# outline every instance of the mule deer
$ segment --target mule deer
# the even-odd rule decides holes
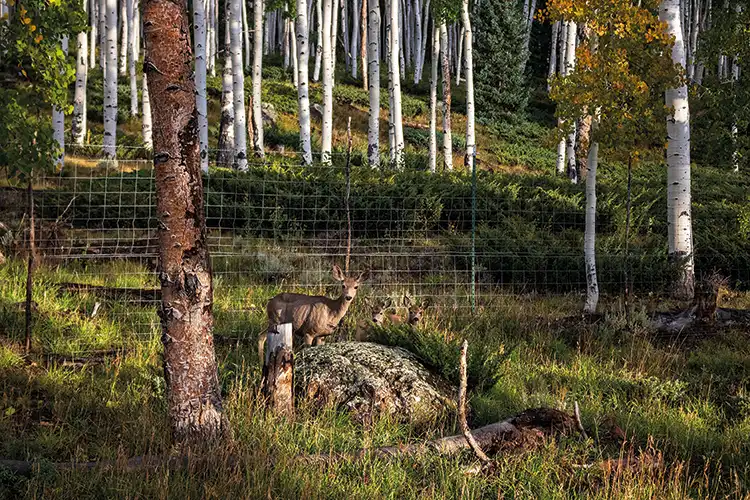
[[[266,308],[269,322],[269,326],[286,323],[292,323],[293,333],[296,338],[301,338],[306,346],[324,344],[324,337],[331,335],[347,312],[356,295],[359,284],[369,278],[369,270],[361,273],[355,278],[346,276],[338,265],[334,265],[332,271],[334,279],[342,283],[342,294],[336,299],[331,299],[327,297],[292,293],[282,293],[277,295],[270,300]],[[258,340],[258,349],[261,362],[265,359],[263,355],[266,341],[266,332],[262,332]]]
[[[427,301],[420,304],[413,303],[411,299],[407,296],[404,295],[403,304],[408,310],[408,314],[406,320],[407,324],[414,326],[420,322],[427,306]],[[390,321],[395,324],[399,324],[404,322],[404,317],[395,313],[393,314],[389,314]]]
[[[365,321],[360,321],[357,325],[355,336],[357,341],[367,341],[372,327],[375,326],[379,326],[383,325],[385,317],[385,312],[388,307],[390,307],[390,303],[379,301],[372,305],[366,298],[365,302],[371,308],[371,319],[369,322]]]

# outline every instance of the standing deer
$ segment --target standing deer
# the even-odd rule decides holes
[[[413,303],[411,299],[407,296],[404,295],[403,304],[408,310],[408,314],[406,321],[408,324],[414,326],[421,321],[427,306],[426,302],[419,304]],[[393,314],[389,314],[390,321],[394,324],[404,323],[404,317],[395,313]]]
[[[379,301],[372,305],[366,300],[367,305],[371,308],[371,320],[368,322],[364,321],[358,322],[356,330],[355,337],[357,341],[367,341],[371,330],[373,326],[379,326],[383,325],[385,317],[385,312],[388,307],[390,307],[390,303]]]
[[[355,278],[345,276],[341,269],[338,265],[334,265],[332,271],[334,279],[342,283],[342,293],[336,300],[323,296],[314,296],[292,293],[281,293],[272,298],[267,305],[267,312],[269,323],[269,328],[275,325],[291,322],[294,336],[303,340],[306,346],[324,344],[324,337],[331,335],[347,312],[356,295],[359,284],[368,279],[370,274],[369,270],[361,273]],[[266,341],[266,333],[262,332],[258,340],[258,349],[261,362],[265,359],[263,355]]]

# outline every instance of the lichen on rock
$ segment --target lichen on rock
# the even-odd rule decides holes
[[[299,399],[321,407],[330,404],[349,411],[360,422],[369,422],[378,415],[386,415],[417,424],[427,424],[454,414],[456,388],[423,366],[415,355],[401,348],[385,346],[366,342],[340,342],[304,349],[295,356],[295,391]]]

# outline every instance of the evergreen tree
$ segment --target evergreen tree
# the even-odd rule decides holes
[[[526,25],[522,15],[515,3],[507,0],[487,0],[482,5],[481,12],[476,16],[475,41],[475,94],[477,102],[482,103],[476,110],[478,118],[485,122],[491,122],[513,114],[517,114],[525,111],[529,92],[523,69],[528,58],[528,50],[525,44]]]

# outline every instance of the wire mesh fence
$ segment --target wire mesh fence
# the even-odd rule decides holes
[[[343,267],[349,252],[352,274],[368,268],[373,276],[359,294],[372,299],[390,298],[396,305],[406,296],[466,315],[475,307],[486,308],[503,296],[530,293],[585,293],[586,278],[583,260],[584,205],[582,189],[549,175],[516,176],[455,171],[437,174],[414,170],[370,169],[361,153],[352,156],[350,176],[346,176],[346,155],[334,153],[332,165],[301,166],[298,153],[271,154],[263,161],[251,161],[246,173],[213,166],[204,177],[206,221],[215,282],[216,337],[246,338],[263,330],[266,301],[281,290],[333,295],[338,291],[330,274],[333,263]],[[109,321],[117,341],[158,339],[157,231],[158,227],[153,166],[145,152],[133,149],[131,159],[103,160],[84,155],[69,157],[62,172],[35,177],[34,192],[37,221],[37,245],[46,263],[44,280],[60,294],[65,294],[82,315],[95,313]],[[621,200],[613,200],[599,213],[597,258],[600,286],[605,293],[621,293],[627,275],[633,290],[661,290],[671,273],[664,246],[652,242],[661,237],[658,200],[635,204],[632,220],[634,238],[626,251]],[[21,219],[26,210],[24,189],[5,187],[3,209]],[[106,344],[104,340],[65,348],[85,350]],[[347,218],[347,178],[350,189]]]

